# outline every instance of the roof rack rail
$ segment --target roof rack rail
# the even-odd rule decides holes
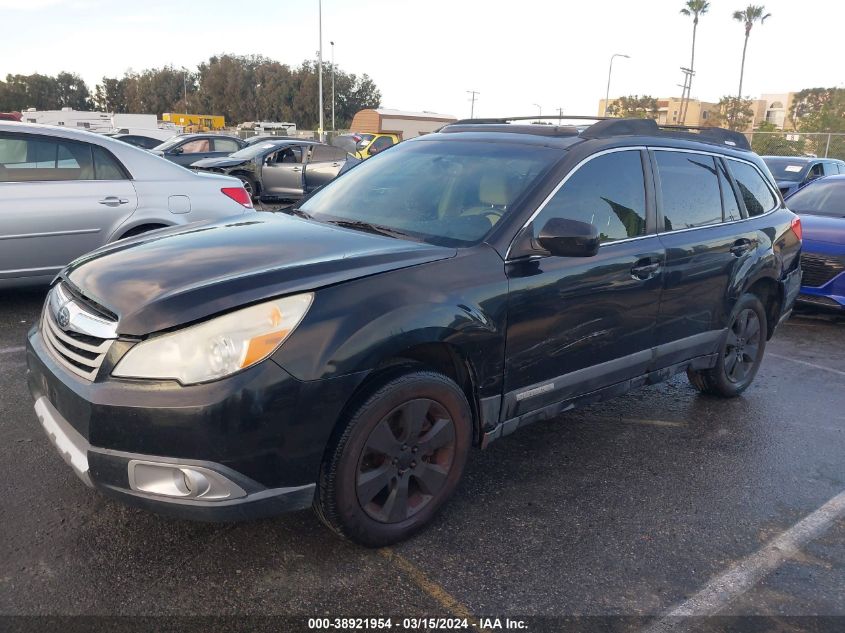
[[[607,138],[615,136],[657,136],[664,135],[730,146],[739,149],[752,150],[748,140],[743,133],[722,128],[701,126],[660,125],[652,119],[626,118],[563,114],[551,115],[464,119],[449,124],[442,129],[450,128],[454,131],[465,131],[465,128],[458,130],[456,126],[487,125],[507,125],[512,122],[519,122],[549,119],[564,121],[573,120],[596,121],[585,129],[581,126],[580,136],[585,139],[596,138]],[[559,125],[548,130],[544,135],[571,135],[577,127],[565,125]]]

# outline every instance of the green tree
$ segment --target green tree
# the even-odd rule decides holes
[[[744,70],[748,41],[754,24],[758,22],[762,25],[767,18],[771,17],[771,13],[765,13],[765,7],[761,5],[748,5],[746,9],[741,11],[735,11],[733,14],[733,19],[744,24],[744,28],[745,32],[738,92],[737,93],[737,103],[742,100],[742,91],[744,75]]]
[[[681,106],[680,120],[680,124],[684,125],[688,107],[694,70],[695,57],[696,37],[698,23],[700,15],[706,14],[709,10],[710,4],[707,0],[687,0],[686,4],[679,12],[688,17],[693,17],[693,31],[692,36],[691,59],[689,69],[691,72],[689,79],[688,91],[685,99]]]
[[[61,72],[55,77],[56,87],[56,95],[58,107],[70,107],[76,110],[87,110],[91,108],[92,104],[91,95],[89,90],[82,78],[75,74],[66,72]]]
[[[790,117],[797,129],[803,132],[845,132],[845,88],[812,88],[802,90],[795,95],[790,110]]]
[[[741,99],[731,96],[723,96],[718,103],[719,110],[714,117],[714,121],[717,125],[737,131],[745,131],[751,126],[754,114],[753,105],[753,101],[749,99]]]
[[[658,107],[656,98],[646,95],[628,95],[615,100],[606,108],[607,114],[614,117],[633,118],[646,118],[657,119],[658,111]]]

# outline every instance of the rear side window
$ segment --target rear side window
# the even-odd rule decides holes
[[[714,156],[682,152],[656,151],[655,155],[659,176],[661,193],[663,221],[663,231],[669,231],[704,226],[722,222],[722,203]]]
[[[642,160],[639,150],[612,152],[592,159],[576,171],[549,201],[534,221],[533,226],[535,238],[547,221],[553,218],[565,218],[593,224],[598,228],[601,243],[644,235],[646,231],[646,216],[645,193]]]
[[[0,135],[0,182],[68,181],[73,180],[94,180],[94,171],[91,148],[88,144],[44,138]]]
[[[126,179],[126,175],[124,171],[111,154],[99,146],[94,146],[93,149],[95,178],[98,180],[121,180]]]
[[[214,151],[232,153],[238,151],[240,148],[239,144],[235,141],[231,139],[214,139]]]
[[[326,162],[343,160],[347,154],[341,149],[334,147],[322,145],[314,145],[312,149],[310,160],[312,162]]]
[[[750,164],[734,160],[728,159],[729,167],[739,190],[749,217],[757,216],[772,210],[777,206],[777,199],[758,170]]]

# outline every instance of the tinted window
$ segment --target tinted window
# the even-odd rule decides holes
[[[668,231],[703,226],[722,222],[722,205],[715,161],[712,156],[691,153],[655,151],[662,197],[663,230]]]
[[[407,233],[410,237],[437,244],[460,246],[477,243],[487,235],[500,218],[510,212],[513,204],[552,165],[562,157],[562,151],[544,147],[479,142],[434,140],[400,144],[390,151],[381,153],[357,166],[342,178],[332,181],[301,205],[302,209],[321,221],[354,220],[372,223]]]
[[[29,138],[0,135],[0,181],[9,182],[78,180],[90,180],[94,178],[93,164],[90,146],[80,143],[39,138]]]
[[[214,139],[214,151],[231,153],[239,150],[240,146],[235,140],[231,139]]]
[[[98,180],[121,180],[127,178],[123,170],[110,153],[98,146],[93,146],[95,177]]]
[[[334,147],[322,145],[313,146],[310,160],[313,162],[325,162],[341,160],[345,158],[346,153],[342,150]]]
[[[624,239],[645,234],[646,226],[645,191],[641,156],[639,151],[623,151],[606,154],[589,161],[574,173],[550,200],[533,222],[535,238],[547,221],[553,218],[566,218],[593,224],[597,227],[602,242]]]
[[[807,185],[788,198],[787,205],[791,210],[802,213],[840,217],[845,217],[845,179],[841,178],[827,179]]]
[[[717,160],[720,187],[722,192],[723,212],[724,221],[733,221],[741,219],[741,213],[735,192],[732,188],[727,170],[722,161]]]
[[[756,216],[772,210],[777,204],[777,199],[758,170],[750,164],[734,160],[728,160],[729,167],[733,175],[749,216]]]
[[[370,153],[374,153],[385,149],[393,145],[395,143],[391,137],[383,136],[378,138],[374,141],[369,149]]]

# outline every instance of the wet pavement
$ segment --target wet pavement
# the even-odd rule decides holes
[[[81,485],[52,447],[37,422],[25,384],[23,337],[38,315],[44,292],[3,292],[0,303],[0,615],[186,615],[414,616],[648,616],[661,615],[845,490],[845,319],[816,315],[793,316],[771,341],[755,384],[740,398],[729,401],[697,395],[683,376],[525,429],[472,455],[464,480],[453,499],[430,527],[412,540],[383,551],[367,550],[335,539],[309,511],[243,524],[202,524],[168,519],[110,501]],[[795,616],[838,615],[845,627],[845,522],[840,518],[748,589],[730,598],[722,614]]]

